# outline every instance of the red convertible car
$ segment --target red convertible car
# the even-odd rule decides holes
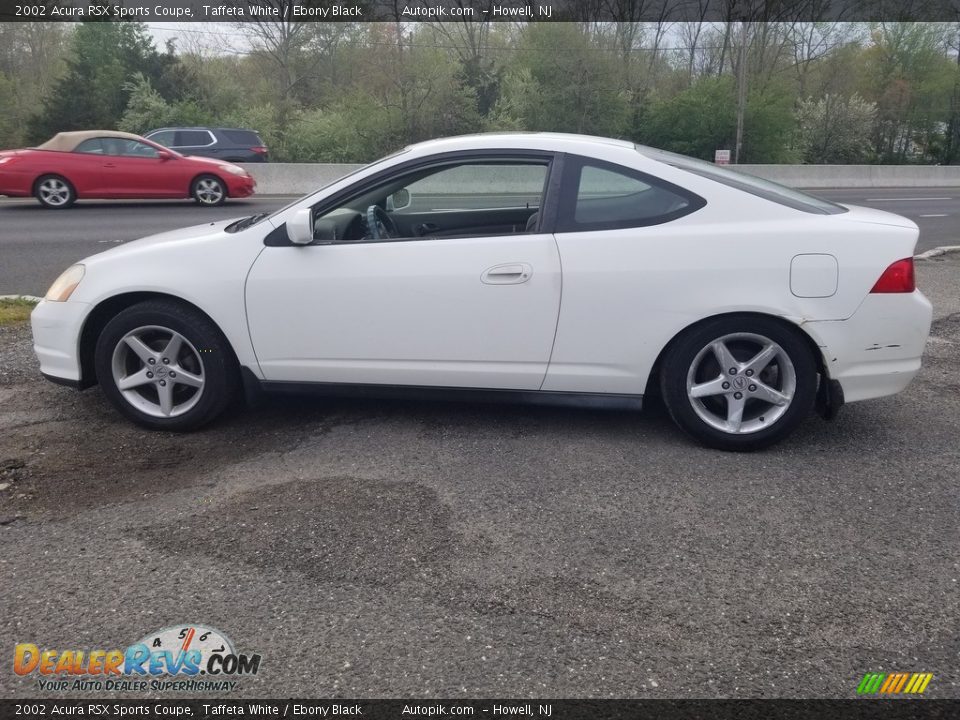
[[[34,197],[46,208],[67,208],[79,199],[153,199],[192,198],[202,205],[221,205],[226,199],[247,197],[255,191],[256,182],[241,166],[210,158],[188,157],[136,135],[112,131],[61,132],[36,148],[0,151],[0,195],[15,197]]]

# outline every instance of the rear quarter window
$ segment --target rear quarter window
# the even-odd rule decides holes
[[[223,130],[222,133],[233,143],[251,147],[264,145],[261,139],[256,132],[245,130]]]
[[[92,154],[105,154],[103,142],[101,138],[90,138],[79,143],[73,151],[77,153]]]
[[[666,223],[697,211],[707,203],[703,198],[674,184],[633,169],[602,161],[569,155],[564,166],[557,232],[573,232],[643,227]]]
[[[724,168],[705,161],[645,146],[636,145],[637,151],[650,158],[674,167],[700,176],[778,204],[812,214],[838,214],[849,212],[846,207],[764,179]]]

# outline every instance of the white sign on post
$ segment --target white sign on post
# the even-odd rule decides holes
[[[726,165],[730,164],[731,155],[731,151],[727,149],[719,149],[715,151],[715,158],[714,162],[718,165]]]

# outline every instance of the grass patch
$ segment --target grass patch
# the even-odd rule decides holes
[[[35,303],[29,300],[16,298],[18,299],[0,299],[0,326],[7,326],[25,322],[29,319],[30,314],[35,307]]]

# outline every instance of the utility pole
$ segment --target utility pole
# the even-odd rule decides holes
[[[737,110],[736,133],[734,164],[740,164],[743,135],[744,118],[747,94],[746,90],[747,84],[747,59],[748,25],[747,21],[741,21],[741,35],[737,74]]]

